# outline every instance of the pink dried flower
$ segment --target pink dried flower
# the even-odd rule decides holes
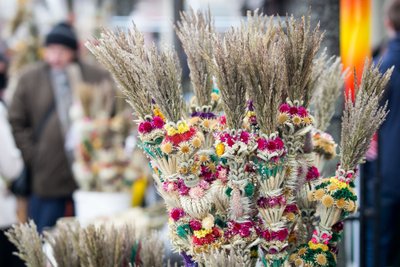
[[[152,126],[150,122],[146,121],[145,121],[141,123],[140,122],[138,129],[139,132],[143,134],[143,133],[147,133],[151,132],[152,128]]]
[[[282,113],[287,112],[285,113],[289,113],[290,109],[290,107],[287,103],[283,103],[279,108],[279,111]]]
[[[277,137],[277,139],[276,137],[274,141],[277,149],[278,150],[280,150],[284,148],[284,143],[281,138]]]
[[[210,184],[206,181],[205,180],[201,180],[199,184],[199,185],[202,189],[206,190],[210,188]]]
[[[260,138],[257,141],[258,149],[261,150],[265,150],[267,147],[268,141],[266,139]]]
[[[170,213],[170,217],[175,221],[177,221],[184,216],[185,216],[185,214],[183,210],[179,208],[174,208],[172,209],[171,209]]]
[[[250,136],[251,135],[247,132],[245,131],[242,131],[240,135],[240,139],[243,143],[247,144],[249,140]]]
[[[163,128],[164,124],[165,124],[162,118],[161,118],[157,116],[156,115],[153,119],[153,125],[154,127],[159,129]]]
[[[317,179],[320,175],[319,171],[318,170],[315,166],[311,166],[308,170],[306,177],[306,181],[311,181]]]
[[[297,114],[301,117],[305,117],[308,116],[308,113],[306,108],[302,106],[301,106],[299,107],[298,108]]]
[[[204,190],[199,186],[195,186],[197,187],[194,187],[189,190],[189,194],[191,198],[196,199],[198,199],[204,196]]]

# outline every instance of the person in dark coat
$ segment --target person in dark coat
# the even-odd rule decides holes
[[[32,183],[32,194],[29,199],[28,208],[28,216],[34,220],[40,232],[46,227],[54,226],[57,220],[61,217],[73,214],[72,194],[77,187],[72,174],[69,156],[65,149],[66,137],[71,125],[70,110],[74,100],[72,87],[67,68],[73,64],[78,64],[83,81],[90,84],[97,84],[107,79],[112,79],[106,71],[95,66],[89,65],[77,60],[78,42],[76,35],[72,27],[65,23],[60,23],[54,27],[46,37],[43,62],[39,62],[27,67],[21,73],[9,111],[9,118],[17,145],[21,151],[25,163],[31,171]],[[40,127],[40,135],[33,137],[37,132]]]
[[[377,148],[378,156],[376,160],[368,164],[367,173],[367,178],[369,178],[366,198],[369,206],[375,207],[374,215],[379,215],[379,257],[378,261],[380,266],[399,266],[400,244],[400,0],[390,0],[386,3],[384,21],[389,39],[382,53],[375,58],[376,63],[381,62],[380,71],[383,73],[394,65],[394,70],[381,103],[384,104],[387,100],[389,113],[385,121],[378,132]],[[378,225],[374,225],[375,219],[372,217],[367,223],[367,256],[366,264],[372,267],[375,259],[373,253],[374,241],[374,228]],[[377,182],[381,191],[377,193],[380,198],[380,205],[376,206],[376,199],[373,198]]]

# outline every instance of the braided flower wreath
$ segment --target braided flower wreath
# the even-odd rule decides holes
[[[354,188],[358,165],[362,160],[371,138],[387,114],[386,106],[380,107],[379,102],[392,71],[380,74],[376,65],[366,61],[361,83],[356,85],[355,100],[347,98],[342,123],[340,150],[340,162],[334,175],[327,178],[321,177],[323,163],[336,157],[336,145],[331,136],[324,132],[333,114],[336,100],[341,91],[346,73],[338,58],[329,58],[323,53],[318,53],[322,36],[318,27],[311,30],[309,18],[287,18],[285,22],[277,24],[271,18],[257,12],[249,12],[247,19],[241,25],[226,32],[223,37],[217,34],[210,14],[191,11],[182,13],[182,19],[175,27],[187,55],[191,81],[195,95],[189,105],[183,103],[181,92],[181,71],[175,52],[168,48],[160,50],[154,45],[145,46],[143,36],[134,25],[128,32],[105,30],[97,41],[86,44],[100,62],[110,71],[138,117],[140,145],[150,160],[154,173],[154,181],[170,215],[169,236],[174,249],[182,255],[187,266],[223,266],[235,256],[237,266],[255,266],[259,261],[265,266],[335,266],[343,220],[356,210],[357,197]]]

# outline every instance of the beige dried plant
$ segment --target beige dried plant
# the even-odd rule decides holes
[[[21,224],[17,224],[13,225],[11,229],[7,232],[5,234],[11,242],[15,245],[18,250],[19,251],[15,254],[22,259],[28,267],[41,267],[46,266],[47,259],[42,248],[43,243],[42,238],[37,231],[36,226],[32,220],[27,223]]]
[[[211,98],[211,92],[213,84],[212,78],[213,74],[209,66],[206,61],[205,56],[211,58],[213,53],[212,40],[212,35],[215,31],[214,22],[211,17],[210,11],[204,15],[202,12],[191,9],[187,12],[181,12],[181,21],[177,23],[175,28],[178,36],[182,43],[183,48],[187,56],[188,65],[190,70],[190,78],[196,98],[198,107],[199,106],[209,105]]]
[[[205,264],[205,266],[218,267],[227,267],[225,266],[234,267],[240,267],[247,266],[245,261],[242,256],[241,256],[237,253],[236,253],[234,249],[229,249],[231,250],[225,251],[226,250],[215,251],[211,253],[204,256]]]
[[[283,51],[281,52],[284,56],[284,63],[286,70],[285,74],[287,81],[287,95],[291,101],[298,100],[303,101],[303,105],[308,106],[310,100],[314,89],[313,82],[313,64],[321,43],[323,35],[319,30],[319,23],[312,31],[310,24],[310,16],[302,17],[301,21],[297,20],[293,16],[286,19],[285,26],[286,33],[283,39],[284,40],[283,45],[280,46]]]
[[[165,47],[161,50],[159,50],[154,43],[148,51],[149,66],[150,64],[149,80],[153,82],[153,85],[148,88],[156,103],[169,121],[176,122],[182,118],[184,109],[181,84],[182,72],[176,52],[170,47]]]
[[[277,114],[279,106],[282,101],[282,93],[285,87],[284,73],[285,69],[282,64],[284,57],[282,51],[279,47],[281,43],[279,40],[279,32],[273,22],[273,18],[261,15],[255,12],[254,15],[248,14],[248,26],[245,30],[245,40],[243,58],[242,71],[246,85],[250,98],[253,102],[257,118],[258,124],[262,132],[269,134],[275,131],[277,124]]]
[[[245,39],[244,41],[245,36],[242,29],[235,29],[233,28],[225,34],[224,38],[221,38],[215,34],[213,37],[214,43],[214,59],[208,59],[208,62],[215,72],[217,80],[217,84],[222,96],[222,106],[225,114],[228,128],[237,129],[241,128],[245,114],[246,106],[246,87],[243,75],[242,74],[243,54]]]
[[[351,170],[355,168],[357,164],[362,163],[370,141],[373,135],[378,129],[383,122],[387,114],[387,102],[384,106],[380,106],[380,100],[383,94],[385,88],[390,78],[393,68],[389,69],[383,74],[379,73],[379,68],[367,61],[364,68],[361,84],[355,83],[355,101],[352,101],[351,96],[346,99],[345,108],[342,119],[341,144],[340,143],[341,155],[341,165],[344,170]]]
[[[343,70],[343,65],[340,58],[336,57],[331,57],[330,59],[326,59],[326,55],[323,59],[321,56],[321,63],[319,68],[322,69],[322,73],[318,78],[316,84],[316,88],[313,94],[310,105],[313,110],[313,114],[315,123],[314,124],[316,128],[322,131],[326,131],[334,114],[335,110],[336,103],[340,95],[343,88],[344,82],[348,74],[348,70]]]
[[[154,81],[150,79],[151,69],[147,59],[147,54],[143,36],[134,24],[131,29],[126,33],[121,30],[113,31],[104,29],[99,39],[91,42],[87,42],[86,45],[95,56],[112,74],[117,84],[126,97],[128,102],[142,119],[147,115],[152,115],[151,97],[149,93],[149,87],[154,86]]]
[[[68,224],[64,223],[60,224],[58,222],[56,229],[51,234],[44,232],[44,237],[45,241],[49,244],[52,250],[53,255],[58,267],[81,267],[78,251],[75,249],[79,243],[80,238],[79,233],[79,224]]]

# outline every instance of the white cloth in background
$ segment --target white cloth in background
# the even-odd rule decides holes
[[[0,228],[7,227],[16,222],[17,222],[16,211],[16,198],[7,190],[7,182],[15,178],[22,172],[23,166],[23,162],[20,151],[17,148],[12,134],[10,125],[7,119],[7,112],[4,104],[0,102],[0,178]]]

